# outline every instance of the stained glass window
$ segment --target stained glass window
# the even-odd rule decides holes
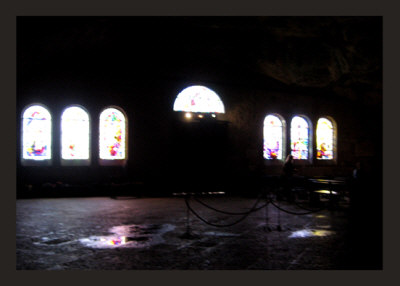
[[[178,95],[174,103],[173,110],[176,111],[194,112],[205,113],[224,113],[225,111],[224,106],[219,96],[213,91],[203,86],[192,86],[185,89],[180,93]]]
[[[334,132],[332,122],[326,118],[320,118],[317,123],[316,135],[317,151],[317,159],[322,160],[328,160],[333,159],[333,139]]]
[[[282,159],[283,132],[283,127],[282,122],[277,116],[273,115],[267,115],[264,120],[264,131],[263,129],[264,137],[264,145],[263,154],[264,158],[269,160],[276,159]]]
[[[73,106],[66,109],[63,113],[61,119],[61,139],[62,159],[68,160],[81,159],[89,159],[89,117],[87,112],[82,108],[77,106]]]
[[[111,160],[126,159],[126,123],[124,114],[119,110],[115,108],[107,108],[100,114],[99,131],[99,155],[101,159]]]
[[[299,116],[295,116],[291,122],[291,153],[294,159],[309,159],[309,127],[307,122],[304,118]]]
[[[36,161],[51,159],[51,116],[47,109],[40,105],[33,105],[27,108],[23,114],[22,131],[22,158],[30,160],[38,160]]]

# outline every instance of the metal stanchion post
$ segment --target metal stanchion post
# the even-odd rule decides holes
[[[281,226],[280,213],[280,209],[276,210],[278,211],[278,223],[277,230],[280,231],[282,230]],[[280,208],[280,203],[278,200],[278,205]]]
[[[192,233],[190,223],[190,210],[188,206],[187,205],[186,220],[186,231],[181,237],[181,238],[188,239],[194,239],[198,237]],[[188,193],[186,198],[184,199],[186,200],[190,200],[190,195],[192,194]]]
[[[268,192],[266,192],[265,203],[266,201],[265,212],[265,225],[264,230],[267,231],[271,231],[271,228],[269,226],[269,214],[268,203],[269,205],[268,200],[269,200],[268,193]]]
[[[186,236],[190,236],[191,235],[190,222],[190,211],[188,207],[187,208],[187,213],[186,228]]]
[[[334,206],[333,199],[332,188],[332,184],[330,181],[328,185],[329,187],[329,209],[332,210],[333,210]]]

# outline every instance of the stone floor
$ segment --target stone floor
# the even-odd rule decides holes
[[[16,200],[16,269],[65,270],[83,269],[88,270],[127,270],[144,269],[241,270],[260,269],[264,270],[309,269],[381,269],[380,243],[369,240],[369,255],[364,255],[366,245],[359,242],[366,233],[361,230],[354,231],[349,216],[349,202],[343,199],[335,208],[311,212],[308,205],[299,205],[282,201],[262,207],[268,200],[254,198],[214,194],[212,195],[189,199],[189,206],[199,217],[189,210],[182,196],[161,198],[111,197],[22,199]],[[249,212],[257,202],[256,211]]]

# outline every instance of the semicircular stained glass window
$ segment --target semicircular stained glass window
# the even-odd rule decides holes
[[[36,161],[51,159],[51,126],[52,122],[51,116],[48,110],[44,107],[40,105],[32,105],[24,111],[23,115],[22,132],[22,158],[30,160],[38,160]]]
[[[63,113],[61,119],[61,139],[62,159],[70,160],[83,159],[89,159],[90,148],[89,143],[90,130],[89,129],[89,117],[87,112],[82,108],[77,106],[73,106],[66,109]]]
[[[309,126],[307,122],[304,118],[299,116],[294,116],[291,122],[291,153],[294,159],[304,159],[304,160],[309,158]]]
[[[100,159],[111,160],[121,160],[126,159],[126,122],[125,115],[119,110],[115,108],[107,108],[100,114],[99,131],[99,153]]]
[[[190,86],[179,93],[174,103],[173,110],[176,111],[192,112],[205,113],[225,113],[224,106],[219,96],[215,92],[208,88],[203,86]]]
[[[317,159],[322,160],[329,160],[333,159],[333,139],[334,134],[333,125],[331,121],[329,119],[325,118],[320,118],[317,123],[316,135],[317,153]]]
[[[263,135],[264,135],[263,154],[264,158],[268,160],[278,159],[282,159],[283,132],[283,127],[282,122],[277,116],[273,115],[267,115],[264,120],[264,124]]]

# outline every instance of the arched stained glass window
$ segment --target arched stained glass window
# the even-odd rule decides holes
[[[317,159],[322,160],[329,160],[333,159],[333,153],[334,135],[334,131],[332,122],[329,119],[325,118],[320,118],[317,123],[316,135],[317,153]]]
[[[208,88],[203,86],[190,86],[179,93],[174,103],[173,110],[176,111],[192,112],[205,113],[225,113],[224,106],[219,96],[215,92]]]
[[[51,116],[48,110],[44,107],[40,105],[32,105],[25,110],[22,117],[22,158],[26,160],[30,160],[41,161],[51,159],[51,142],[52,138],[51,133],[52,133],[51,128],[52,121]]]
[[[304,118],[299,116],[294,116],[291,122],[291,153],[294,159],[309,159],[309,125]]]
[[[89,137],[90,139],[89,117],[88,113],[82,108],[77,106],[73,106],[66,109],[63,113],[61,117],[61,150],[62,159],[67,160],[76,160],[81,159],[85,160],[89,159],[90,150]]]
[[[282,159],[283,157],[282,150],[283,152],[283,126],[282,122],[280,118],[274,115],[267,115],[264,120],[264,127],[263,131],[264,139],[263,155],[265,159],[271,160],[274,159]]]
[[[127,134],[126,121],[125,115],[117,108],[107,108],[100,114],[99,131],[99,155],[100,159],[109,160],[122,160],[126,159],[126,139]]]

